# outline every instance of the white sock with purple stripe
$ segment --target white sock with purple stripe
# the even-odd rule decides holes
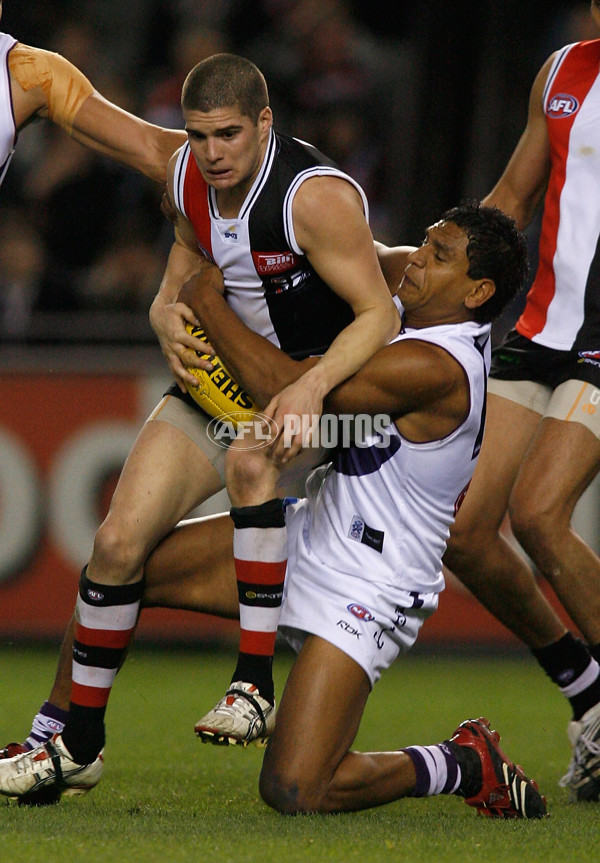
[[[424,797],[442,794],[453,794],[459,786],[461,781],[461,771],[455,756],[444,743],[436,745],[428,746],[412,746],[401,750],[411,758],[416,772],[416,787],[410,796],[417,797]]]

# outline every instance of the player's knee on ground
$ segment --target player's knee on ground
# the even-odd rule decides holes
[[[312,790],[306,780],[290,773],[284,769],[278,769],[270,765],[267,756],[259,777],[259,792],[262,799],[266,804],[280,813],[288,815],[316,813],[321,811],[320,801],[321,795]]]

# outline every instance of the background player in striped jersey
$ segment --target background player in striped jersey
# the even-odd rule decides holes
[[[453,528],[445,562],[495,616],[527,643],[546,672],[570,701],[574,715],[567,731],[574,748],[570,770],[561,782],[569,787],[572,800],[598,799],[600,792],[600,588],[600,559],[571,528],[574,506],[600,469],[600,244],[600,40],[571,44],[553,54],[542,67],[531,90],[528,124],[499,182],[484,200],[513,216],[521,228],[526,227],[545,192],[537,274],[516,327],[494,352],[488,388],[488,412],[482,452],[469,492]],[[589,647],[568,632],[537,588],[531,567],[499,531],[507,510],[514,534],[587,640]],[[591,0],[591,15],[600,28],[600,0]]]
[[[429,229],[423,246],[395,258],[406,271],[398,292],[405,310],[406,329],[332,393],[331,410],[387,414],[386,448],[378,448],[378,435],[369,436],[361,446],[349,445],[331,464],[313,471],[307,485],[307,498],[290,505],[285,515],[290,531],[288,574],[282,620],[285,633],[299,653],[286,685],[275,730],[263,764],[259,790],[266,803],[283,814],[354,811],[410,796],[459,795],[486,816],[543,818],[547,807],[536,786],[498,748],[498,736],[484,719],[462,722],[450,739],[433,746],[412,746],[396,751],[363,753],[350,751],[371,687],[396,657],[410,649],[422,623],[437,605],[437,593],[442,587],[441,558],[451,522],[471,476],[480,446],[489,358],[490,320],[521,285],[526,269],[526,245],[511,219],[488,207],[456,207]],[[237,608],[231,520],[226,516],[191,522],[172,533],[149,558],[146,574],[147,601],[233,615]],[[264,367],[277,392],[314,366],[316,358],[297,363],[263,337],[246,328],[212,284],[194,285],[200,313],[211,321],[216,346],[251,391],[264,391]],[[102,772],[102,755],[89,764],[74,763],[59,734],[43,746],[0,763],[0,794],[24,798],[40,789],[80,794],[97,784]],[[355,512],[362,512],[378,530],[380,542],[359,542],[346,529]],[[270,495],[276,494],[276,472],[253,450],[271,480]]]

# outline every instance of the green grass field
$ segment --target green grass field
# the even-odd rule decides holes
[[[441,861],[445,863],[527,863],[531,861],[583,863],[600,859],[600,804],[567,805],[566,792],[557,785],[570,759],[565,730],[569,715],[568,706],[530,659],[519,655],[509,658],[448,658],[422,653],[397,662],[374,689],[355,746],[364,749],[391,749],[414,743],[435,743],[448,736],[461,720],[485,714],[501,732],[503,748],[537,780],[548,801],[551,817],[541,822],[503,822],[480,818],[458,798],[405,800],[373,810],[345,815],[285,818],[268,809],[259,799],[256,788],[261,756],[259,749],[221,748],[199,744],[193,733],[193,722],[221,696],[233,664],[232,654],[146,649],[135,647],[116,683],[109,708],[105,774],[101,784],[85,797],[64,801],[57,807],[30,809],[0,799],[0,859],[5,863],[105,863],[165,863],[243,861],[299,863],[303,861]],[[1,744],[22,738],[47,691],[53,674],[55,651],[6,645],[0,648],[0,678],[3,682],[0,721]],[[277,688],[280,693],[291,658],[285,653],[276,659]]]

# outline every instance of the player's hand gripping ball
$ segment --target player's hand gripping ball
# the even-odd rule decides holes
[[[194,386],[186,384],[189,394],[200,407],[208,414],[213,417],[217,417],[230,422],[236,427],[239,422],[251,421],[254,415],[259,409],[249,394],[236,382],[218,357],[203,353],[200,348],[196,353],[199,357],[212,363],[214,371],[206,371],[202,369],[187,367],[188,371],[196,377],[198,384]],[[202,328],[188,323],[186,327],[187,331],[201,342],[207,342],[206,334]]]

